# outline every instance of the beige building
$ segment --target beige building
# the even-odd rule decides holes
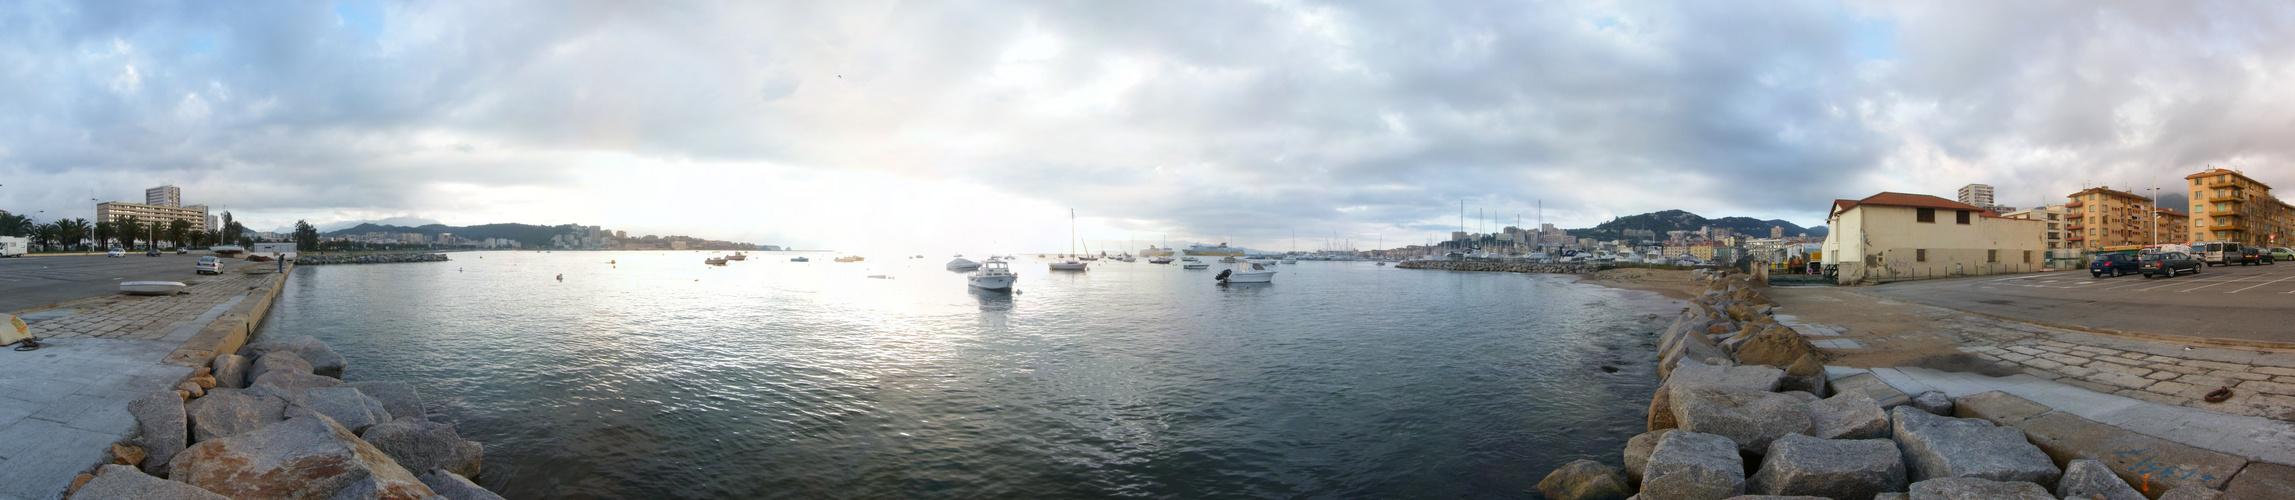
[[[2150,229],[2155,232],[2155,242],[2163,244],[2174,243],[2178,244],[2191,242],[2186,237],[2190,235],[2189,223],[2190,217],[2185,213],[2165,208],[2156,208],[2155,213],[2157,217],[2156,225]]]
[[[2014,211],[2003,214],[2004,217],[2017,219],[2038,220],[2045,222],[2045,234],[2046,248],[2051,250],[2064,248],[2064,238],[2069,234],[2068,230],[2064,229],[2067,211],[2063,205],[2055,205],[2046,207]]]
[[[1840,284],[1870,283],[1939,277],[2027,272],[2043,269],[2046,257],[2045,220],[2005,218],[1975,206],[1928,195],[1885,192],[1860,200],[1836,200],[1826,220],[1831,229],[1824,242],[1822,261],[1835,270]]]
[[[2070,195],[2069,202],[2065,204],[2071,235],[2066,238],[2071,247],[2093,252],[2107,247],[2158,243],[2150,232],[2151,221],[2147,216],[2153,209],[2150,199],[2140,195],[2111,189],[2106,186],[2087,189]]]
[[[2295,208],[2273,197],[2268,185],[2248,177],[2237,171],[2222,169],[2211,169],[2186,176],[2190,184],[2192,209],[2189,226],[2190,242],[2229,241],[2262,246],[2284,246],[2288,244],[2295,225]]]
[[[196,208],[124,203],[115,201],[100,203],[96,206],[96,221],[112,221],[121,216],[133,216],[145,223],[159,221],[163,224],[170,220],[187,220],[195,231],[205,231],[209,229],[207,211],[203,205]]]

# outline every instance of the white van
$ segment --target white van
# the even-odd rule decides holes
[[[9,257],[20,256],[26,254],[28,250],[29,239],[25,237],[0,236],[0,257]]]
[[[2195,242],[2190,244],[2192,256],[2206,265],[2217,266],[2227,265],[2231,262],[2239,260],[2242,250],[2242,244],[2236,242],[2220,241],[2212,242]]]

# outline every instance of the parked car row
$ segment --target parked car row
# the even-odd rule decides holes
[[[2187,271],[2193,274],[2201,273],[2202,264],[2196,259],[2187,254],[2179,252],[2161,252],[2142,255],[2138,261],[2140,273],[2147,278],[2157,276],[2172,277]]]
[[[2198,275],[2204,266],[2237,264],[2246,265],[2270,265],[2283,258],[2295,258],[2295,251],[2285,247],[2265,247],[2245,246],[2234,243],[2206,243],[2193,245],[2194,254],[2179,252],[2158,252],[2138,255],[2128,254],[2105,254],[2096,256],[2090,263],[2091,276],[2098,278],[2131,274],[2140,274],[2147,278],[2156,277],[2172,277],[2187,272]]]

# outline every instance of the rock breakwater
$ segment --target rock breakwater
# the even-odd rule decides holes
[[[300,265],[367,264],[417,262],[438,262],[451,260],[445,255],[433,253],[376,253],[374,254],[352,254],[308,255],[298,256],[295,260],[295,264]]]
[[[1701,269],[1691,274],[1707,286],[1658,338],[1660,384],[1651,398],[1645,433],[1630,439],[1617,468],[1605,463],[1574,463],[1552,472],[1540,486],[1547,498],[1724,499],[1748,494],[1837,498],[1925,498],[1934,492],[1979,489],[2048,498],[2048,491],[2122,491],[2129,483],[2109,473],[2079,475],[2078,485],[2058,482],[2072,476],[2020,430],[1982,418],[1955,418],[1954,406],[1940,394],[1871,396],[1862,374],[1828,382],[1821,362],[1825,355],[1795,331],[1771,318],[1779,305],[1764,296],[1748,275]],[[1625,477],[1623,488],[1584,486],[1612,484]],[[1999,396],[1989,393],[1960,398],[1964,401]],[[1925,396],[1932,404],[1914,405]]]
[[[1553,274],[1583,274],[1599,270],[1595,264],[1534,263],[1475,261],[1465,261],[1416,260],[1399,263],[1395,267],[1409,269],[1429,269],[1463,271],[1486,271]]]
[[[396,499],[457,498],[502,498],[475,486],[466,476],[478,474],[483,445],[460,438],[449,423],[434,421],[414,387],[402,382],[343,382],[340,377],[348,362],[314,337],[302,336],[250,344],[233,354],[221,354],[172,391],[154,393],[129,407],[141,430],[123,446],[114,446],[115,464],[78,479],[81,498],[149,498],[141,493],[114,497],[116,491],[170,492],[168,498],[385,498]]]

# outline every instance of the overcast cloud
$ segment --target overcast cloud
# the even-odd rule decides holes
[[[2031,206],[2095,184],[2140,191],[2212,165],[2239,168],[2268,183],[2295,185],[2295,8],[2283,2],[868,2],[12,2],[0,17],[0,210],[91,218],[91,199],[139,201],[142,188],[174,182],[191,202],[229,208],[258,227],[408,215],[457,223],[567,223],[807,246],[860,247],[1016,246],[1039,251],[1064,239],[1064,209],[1076,208],[1090,237],[1232,241],[1281,250],[1290,236],[1414,243],[1456,227],[1460,202],[1510,223],[1516,214],[1574,228],[1664,208],[1819,225],[1829,200],[1897,190],[1950,196],[1962,183],[1992,183],[2006,205]]]

